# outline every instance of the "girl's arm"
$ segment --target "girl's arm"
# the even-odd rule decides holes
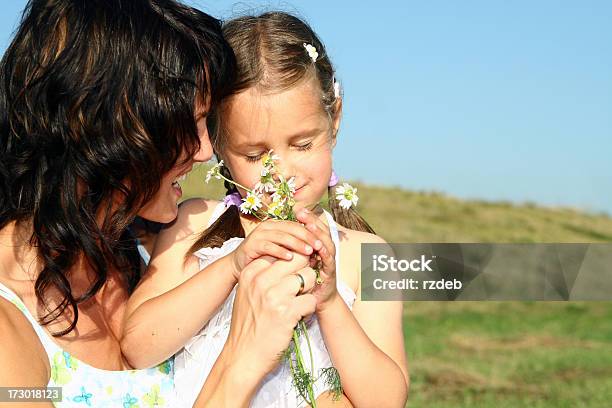
[[[357,299],[351,312],[338,293],[327,303],[324,309],[318,309],[317,314],[323,337],[333,363],[340,375],[344,392],[354,406],[363,407],[404,407],[407,399],[409,379],[404,348],[402,325],[402,302],[361,302],[359,289],[357,293]],[[346,231],[350,242],[342,247],[341,255],[345,262],[340,264],[352,266],[343,268],[343,272],[357,274],[353,277],[356,282],[360,273],[359,264],[361,243],[385,243],[382,239],[374,235],[352,231]]]
[[[216,203],[200,199],[186,201],[180,206],[178,216],[174,223],[160,231],[155,246],[150,264],[136,289],[128,300],[121,342],[122,352],[132,367],[141,368],[153,366],[160,363],[175,353],[194,335],[199,331],[215,310],[229,294],[236,282],[232,266],[227,257],[221,258],[199,272],[199,262],[195,256],[185,257],[198,233],[206,227]]]

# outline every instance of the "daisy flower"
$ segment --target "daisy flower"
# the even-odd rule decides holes
[[[284,211],[285,208],[284,201],[272,201],[268,206],[267,210],[267,214],[272,217],[274,217],[278,219],[283,219]]]
[[[207,173],[206,177],[205,182],[208,183],[210,182],[211,178],[219,179],[220,180],[222,178],[220,173],[221,169],[223,166],[223,160],[221,160],[210,169]]]
[[[343,183],[342,185],[336,188],[336,199],[340,201],[339,206],[347,211],[351,206],[356,206],[359,199],[357,195],[357,189],[346,183]]]
[[[266,168],[268,172],[271,173],[274,168],[275,162],[279,160],[280,159],[278,155],[274,154],[272,148],[268,153],[264,154],[263,158],[262,158],[264,169],[265,172]],[[262,172],[262,177],[263,175],[263,170]]]
[[[253,213],[257,211],[262,205],[262,200],[260,196],[252,192],[248,192],[247,197],[243,201],[243,202],[240,206],[240,210],[245,214]]]
[[[293,194],[294,194],[296,190],[295,179],[295,177],[291,177],[290,179],[286,181],[287,188],[288,188],[292,195]]]
[[[291,177],[289,180],[285,180],[283,176],[279,174],[279,181],[272,196],[272,199],[278,201],[287,199],[292,197],[295,192],[296,188],[295,181],[295,177]]]
[[[269,174],[266,175],[261,177],[259,182],[255,185],[254,190],[261,193],[268,192],[273,192],[276,190],[274,180],[272,174],[267,173]]]

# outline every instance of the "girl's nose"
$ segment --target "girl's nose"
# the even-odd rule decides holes
[[[291,161],[286,159],[285,159],[281,158],[277,164],[278,173],[280,174],[287,180],[291,178],[296,176],[295,171],[296,173],[295,167]]]

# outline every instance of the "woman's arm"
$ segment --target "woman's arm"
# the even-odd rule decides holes
[[[250,402],[258,387],[261,380],[266,374],[262,369],[251,370],[246,357],[238,360],[226,346],[222,351],[206,380],[204,385],[194,404],[194,407],[248,407]]]
[[[314,312],[316,307],[316,298],[311,294],[296,295],[300,289],[299,282],[293,275],[298,271],[303,275],[306,282],[305,290],[309,290],[314,284],[315,274],[311,268],[301,268],[298,262],[277,261],[265,256],[250,263],[241,273],[233,309],[230,331],[226,342],[194,405],[196,407],[247,407],[264,376],[280,362],[282,353],[288,346],[293,334],[293,329],[301,318]]]
[[[317,314],[323,337],[333,363],[340,375],[345,393],[355,407],[405,407],[409,382],[404,347],[402,325],[402,302],[363,302],[359,300],[359,289],[358,296],[351,312],[338,293],[322,310],[318,309]],[[360,246],[361,242],[384,243],[382,239],[373,235],[351,231],[349,240],[360,242],[343,246],[342,259],[357,260],[357,266],[354,261],[348,263],[354,267],[343,269],[343,272],[359,274]],[[372,393],[372,388],[378,392]]]
[[[49,381],[50,369],[46,353],[30,323],[21,312],[4,298],[0,297],[0,333],[2,333],[2,343],[0,347],[0,386],[7,387],[46,387]],[[9,403],[4,404],[0,403],[1,408],[7,406],[21,407],[54,407],[51,402],[40,403],[17,401],[13,404]]]

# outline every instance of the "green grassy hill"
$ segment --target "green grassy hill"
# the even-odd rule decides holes
[[[404,302],[404,327],[407,353],[411,375],[409,407],[509,407],[610,407],[612,399],[612,302]],[[396,188],[356,185],[360,198],[359,210],[381,237],[392,242],[612,242],[612,218],[604,215],[585,214],[575,210],[563,208],[545,208],[532,205],[460,200],[440,194],[413,192]],[[221,197],[224,191],[220,183],[203,184],[205,168],[195,169],[184,185],[185,196]]]

